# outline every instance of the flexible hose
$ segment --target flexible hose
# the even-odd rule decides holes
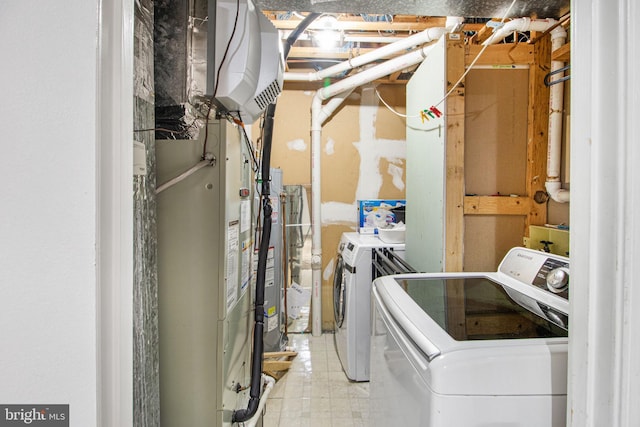
[[[263,363],[264,345],[263,341],[264,325],[264,297],[266,269],[272,222],[272,208],[270,202],[270,159],[273,129],[273,120],[275,113],[275,104],[270,104],[265,114],[263,146],[263,154],[261,174],[262,178],[261,196],[263,212],[263,231],[261,237],[259,249],[255,296],[255,309],[254,313],[255,323],[253,334],[253,349],[251,369],[251,384],[247,409],[233,411],[232,422],[243,422],[249,420],[255,413],[259,405],[261,392],[261,378]]]
[[[264,297],[266,269],[272,222],[272,208],[270,202],[270,162],[275,112],[276,106],[275,101],[266,108],[264,123],[263,150],[261,173],[262,180],[261,193],[263,214],[263,229],[259,249],[255,296],[255,325],[253,335],[253,349],[251,371],[251,382],[248,405],[246,409],[234,410],[232,417],[232,423],[238,423],[245,422],[254,416],[259,406],[261,391],[261,378],[263,365],[264,345],[263,341],[264,321]],[[292,45],[309,24],[321,14],[311,12],[296,28],[287,39],[284,49],[284,58],[287,58]]]

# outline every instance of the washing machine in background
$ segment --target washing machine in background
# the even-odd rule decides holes
[[[371,308],[371,288],[373,279],[372,268],[372,259],[375,248],[383,248],[403,258],[405,245],[401,243],[392,244],[383,242],[375,235],[362,235],[356,232],[343,233],[338,249],[337,263],[334,273],[334,294],[335,342],[338,355],[346,375],[352,381],[369,381],[369,368]]]
[[[371,345],[370,418],[376,426],[394,425],[432,427],[506,425],[517,427],[565,426],[566,413],[568,325],[568,298],[569,260],[563,257],[522,248],[514,248],[505,256],[496,273],[439,273],[387,276],[375,280],[373,284],[373,316]]]

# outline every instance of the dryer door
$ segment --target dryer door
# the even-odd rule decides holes
[[[344,261],[342,256],[338,254],[336,267],[334,271],[333,289],[334,309],[335,330],[341,328],[344,321],[345,307],[345,288]]]

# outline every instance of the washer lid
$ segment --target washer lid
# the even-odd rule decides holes
[[[431,389],[436,393],[450,395],[535,395],[566,394],[567,330],[524,306],[519,300],[523,298],[538,303],[527,291],[532,290],[534,295],[541,290],[523,287],[517,290],[499,281],[505,277],[495,273],[442,273],[438,274],[421,274],[381,277],[374,282],[374,295],[386,317],[394,324],[398,334],[405,337],[405,346],[412,348],[405,352]]]
[[[546,304],[542,304],[533,297],[497,282],[488,277],[474,277],[444,278],[413,278],[395,279],[407,295],[452,338],[457,341],[492,340],[567,337],[568,316],[556,309],[553,318],[548,318],[544,313],[554,309]],[[523,304],[523,299],[529,303]]]

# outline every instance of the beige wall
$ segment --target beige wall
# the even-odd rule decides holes
[[[332,281],[337,246],[342,232],[357,230],[357,199],[392,198],[404,198],[405,166],[405,122],[386,108],[377,98],[372,85],[354,92],[347,101],[323,126],[322,141],[322,199],[323,293],[323,330],[333,330]],[[310,157],[310,111],[312,99],[318,84],[287,83],[278,101],[275,119],[271,165],[282,169],[284,184],[311,184]],[[405,112],[405,85],[382,85],[377,88],[384,100],[400,112]]]

